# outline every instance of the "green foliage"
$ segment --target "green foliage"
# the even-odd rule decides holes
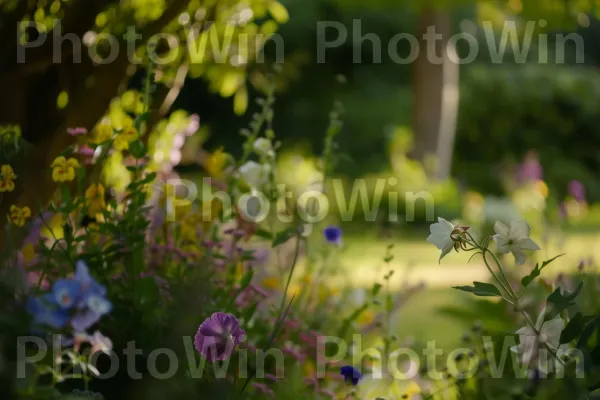
[[[471,66],[463,76],[460,108],[453,169],[456,176],[470,186],[482,192],[501,194],[505,177],[511,174],[511,167],[520,162],[528,151],[534,149],[539,155],[544,171],[544,178],[553,194],[560,198],[566,195],[569,180],[577,179],[585,185],[589,201],[600,200],[600,181],[595,173],[600,167],[596,149],[600,146],[600,119],[597,110],[597,99],[600,95],[600,77],[592,69],[544,65],[486,66]]]
[[[457,286],[453,288],[466,292],[472,293],[477,296],[490,297],[501,296],[499,289],[495,285],[488,283],[477,282],[473,282],[473,286]]]

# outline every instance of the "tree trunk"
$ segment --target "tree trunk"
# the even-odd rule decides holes
[[[436,160],[435,178],[446,179],[450,174],[458,108],[459,85],[459,65],[456,61],[456,48],[448,41],[452,33],[450,14],[446,11],[436,10],[429,8],[424,8],[420,15],[418,38],[420,42],[420,49],[418,57],[414,65],[413,76],[414,105],[413,112],[413,128],[415,136],[415,147],[412,154],[414,158],[424,161],[430,156],[434,156]],[[427,40],[423,37],[434,28],[434,34],[441,35],[441,39],[433,41],[433,35]]]
[[[16,62],[16,40],[10,42],[0,39],[0,54],[8,55],[0,61],[0,85],[3,94],[0,98],[0,124],[18,124],[28,145],[16,159],[10,160],[18,177],[14,192],[5,193],[0,204],[0,219],[4,222],[12,204],[30,207],[34,215],[47,204],[57,187],[51,178],[51,162],[74,141],[67,133],[68,127],[84,127],[91,130],[106,111],[110,102],[127,83],[130,63],[124,43],[120,43],[120,52],[116,60],[108,64],[96,65],[83,52],[80,63],[73,63],[68,41],[64,42],[61,61],[57,62],[53,59],[53,42],[51,32],[43,45],[27,53],[24,65]],[[92,28],[97,14],[116,0],[73,0],[66,10],[62,23],[63,36],[73,32],[78,38]],[[142,43],[164,27],[186,9],[188,0],[172,0],[164,14],[158,19],[141,28]],[[8,237],[11,246],[7,246],[7,231],[0,228],[0,250],[15,246],[19,241],[11,231]],[[63,109],[57,109],[57,97],[64,90],[70,95],[68,105]],[[23,16],[24,10],[17,8],[12,15],[3,15],[2,20],[17,21]]]

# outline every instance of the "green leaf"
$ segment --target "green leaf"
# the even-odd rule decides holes
[[[565,328],[562,332],[560,338],[560,344],[564,344],[570,342],[579,336],[589,319],[585,317],[579,311],[569,322]]]
[[[580,283],[574,292],[570,293],[565,296],[561,293],[561,288],[557,288],[547,299],[547,311],[545,318],[546,321],[554,318],[564,310],[574,305],[575,305],[574,299],[578,296],[581,291],[583,286],[583,282]]]
[[[296,227],[292,227],[278,233],[277,234],[273,240],[272,245],[273,249],[274,248],[282,244],[283,244],[293,237],[297,235],[298,232]]]
[[[139,139],[134,141],[129,144],[129,152],[137,159],[143,158],[146,153],[146,148],[143,142]]]
[[[380,291],[382,287],[382,285],[378,283],[373,284],[372,293],[373,296],[377,296],[377,295]]]
[[[257,236],[267,240],[272,241],[273,239],[273,235],[268,231],[263,229],[259,229],[255,232],[255,236]]]
[[[566,254],[564,253],[563,253],[551,259],[544,261],[540,267],[538,263],[536,263],[536,265],[534,269],[529,275],[522,278],[521,283],[524,288],[526,288],[533,280],[539,276],[540,276],[541,272],[547,265],[551,263],[558,258]]]
[[[477,282],[473,282],[474,286],[456,286],[453,288],[463,291],[475,294],[477,296],[501,296],[499,289],[495,285],[488,283]]]

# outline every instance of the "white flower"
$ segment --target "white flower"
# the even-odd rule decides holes
[[[439,260],[441,261],[442,258],[452,250],[455,244],[454,240],[452,238],[452,234],[456,228],[453,224],[446,220],[438,216],[438,222],[431,224],[430,229],[431,233],[427,239],[427,241],[433,244],[442,251]]]
[[[560,337],[565,324],[564,320],[557,315],[554,319],[544,322],[546,310],[544,309],[539,315],[535,325],[535,330],[530,326],[526,326],[519,329],[516,333],[519,337],[519,345],[511,347],[511,351],[520,355],[522,363],[531,367],[535,367],[546,374],[549,371],[548,362],[554,362],[553,357],[547,349],[547,345],[554,353],[559,349],[560,341]],[[544,357],[540,357],[540,349],[546,350]]]
[[[245,180],[247,184],[254,188],[258,188],[268,182],[270,170],[270,166],[266,165],[260,164],[254,161],[248,161],[239,168],[239,171],[243,179]]]
[[[88,340],[92,347],[91,353],[94,353],[98,351],[105,353],[109,353],[113,348],[113,344],[111,340],[100,332],[95,330],[94,334],[89,336]]]
[[[274,153],[272,144],[270,140],[266,138],[257,138],[253,145],[254,150],[260,155],[272,157],[274,156]]]
[[[530,228],[526,221],[512,221],[509,227],[498,221],[494,224],[494,229],[496,233],[493,237],[496,243],[498,251],[504,254],[510,252],[512,252],[518,265],[525,263],[525,255],[523,250],[540,250],[539,246],[531,239],[529,238]]]

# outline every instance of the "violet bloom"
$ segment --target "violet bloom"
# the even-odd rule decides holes
[[[351,366],[343,366],[340,370],[340,374],[343,376],[345,381],[351,383],[351,384],[356,386],[362,377],[362,374],[355,368]]]
[[[323,231],[324,236],[327,242],[334,244],[339,245],[341,244],[342,232],[341,228],[340,228],[336,226],[327,226]]]
[[[221,312],[217,312],[203,322],[200,326],[195,336],[194,340],[195,348],[199,352],[208,360],[212,362],[219,360],[225,360],[229,358],[234,350],[239,344],[245,335],[245,331],[240,328],[239,322],[234,315]]]
[[[579,202],[584,202],[585,200],[585,188],[583,184],[579,181],[575,180],[573,180],[569,182],[568,188],[568,192],[573,198]]]
[[[530,151],[526,156],[524,161],[519,167],[516,175],[516,179],[519,184],[537,181],[543,179],[543,169],[540,163],[537,155],[534,151]]]

